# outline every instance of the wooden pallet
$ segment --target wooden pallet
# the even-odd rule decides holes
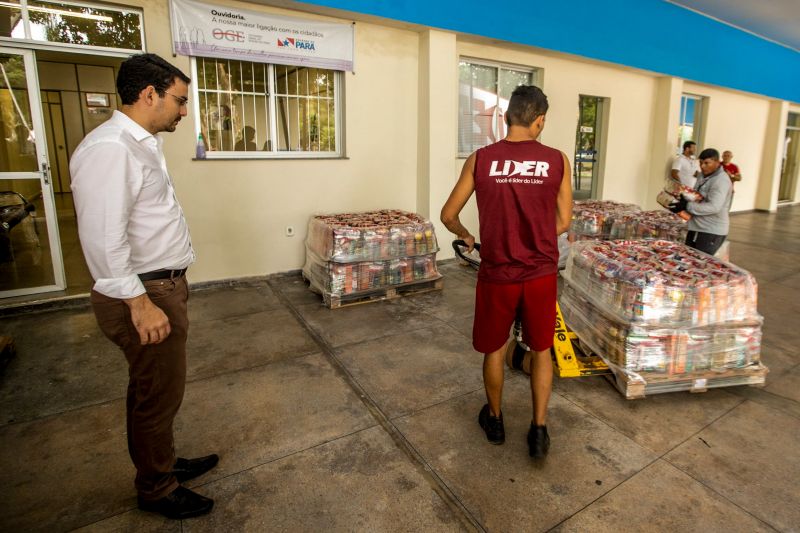
[[[420,294],[438,290],[442,290],[444,280],[440,277],[435,279],[390,286],[359,293],[339,296],[335,295],[323,295],[325,305],[331,309],[346,307],[379,301],[395,299],[408,295]]]
[[[743,368],[726,370],[722,372],[699,372],[686,376],[668,376],[643,373],[643,379],[637,379],[619,370],[612,368],[613,374],[607,374],[606,378],[621,392],[626,399],[640,399],[652,394],[672,392],[687,391],[694,393],[701,393],[713,388],[746,385],[758,387],[764,386],[768,368],[759,363]]]

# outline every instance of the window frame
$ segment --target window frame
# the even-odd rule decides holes
[[[543,68],[534,66],[509,63],[489,60],[467,56],[458,56],[458,67],[463,62],[484,67],[495,68],[496,72],[495,93],[498,99],[500,98],[498,87],[500,82],[500,69],[531,73],[531,83],[541,88],[541,84],[543,77]],[[461,113],[459,112],[456,126],[457,130],[457,158],[462,159],[468,158],[474,151],[466,152],[462,152],[458,144],[461,128]],[[460,97],[459,92],[457,86],[456,95],[457,101]],[[460,85],[460,78],[457,83]],[[482,147],[476,147],[476,150]]]
[[[708,97],[696,94],[682,92],[681,95],[679,109],[679,128],[676,149],[676,154],[681,154],[683,151],[683,141],[680,134],[680,128],[687,122],[684,122],[685,116],[684,99],[694,101],[694,117],[692,138],[687,140],[692,140],[699,147],[704,147],[705,123],[707,115]]]
[[[19,0],[19,7],[21,11],[24,34],[24,38],[0,36],[0,42],[12,43],[16,46],[21,45],[43,49],[48,49],[74,52],[79,53],[100,53],[122,57],[127,57],[134,53],[141,53],[147,50],[145,31],[144,11],[140,8],[129,6],[123,6],[115,4],[107,4],[77,0],[37,0],[43,2],[57,4],[64,4],[82,8],[99,9],[127,14],[137,14],[139,19],[139,29],[142,46],[136,49],[120,48],[61,42],[33,38],[30,23],[28,0]]]
[[[267,96],[270,140],[272,140],[272,150],[242,151],[231,150],[227,151],[206,150],[206,159],[237,159],[241,160],[256,159],[342,159],[346,157],[344,143],[343,78],[344,72],[331,69],[325,69],[334,73],[334,82],[333,86],[334,94],[333,100],[335,109],[334,117],[335,131],[334,139],[336,151],[315,151],[279,150],[278,146],[277,97],[275,86],[275,63],[256,62],[250,61],[250,63],[262,63],[267,70]],[[192,105],[195,121],[195,140],[202,131],[200,107],[198,67],[198,59],[218,60],[223,59],[203,56],[191,56],[192,97]],[[301,65],[279,65],[281,66],[304,67]],[[239,58],[231,61],[247,61]],[[248,94],[240,92],[235,94]]]

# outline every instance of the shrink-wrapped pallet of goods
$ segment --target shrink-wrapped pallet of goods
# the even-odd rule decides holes
[[[616,385],[628,397],[679,390],[704,390],[712,387],[763,383],[767,370],[760,362],[761,318],[757,311],[757,284],[752,274],[679,243],[660,240],[617,241],[587,241],[574,243],[563,274],[564,284],[559,299],[565,321],[584,345],[603,358],[614,372]]]
[[[309,223],[306,244],[306,261],[302,272],[313,290],[321,294],[328,307],[339,307],[346,304],[394,297],[401,294],[441,288],[441,277],[436,266],[436,254],[439,248],[432,223],[418,214],[395,210],[314,216]]]

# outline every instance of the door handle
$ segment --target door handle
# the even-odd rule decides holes
[[[49,185],[51,179],[49,163],[43,162],[42,164],[41,162],[41,167],[45,185]]]

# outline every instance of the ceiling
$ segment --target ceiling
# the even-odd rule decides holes
[[[765,1],[743,0],[667,0],[673,3],[688,8],[758,35],[800,52],[800,0],[769,0]]]

